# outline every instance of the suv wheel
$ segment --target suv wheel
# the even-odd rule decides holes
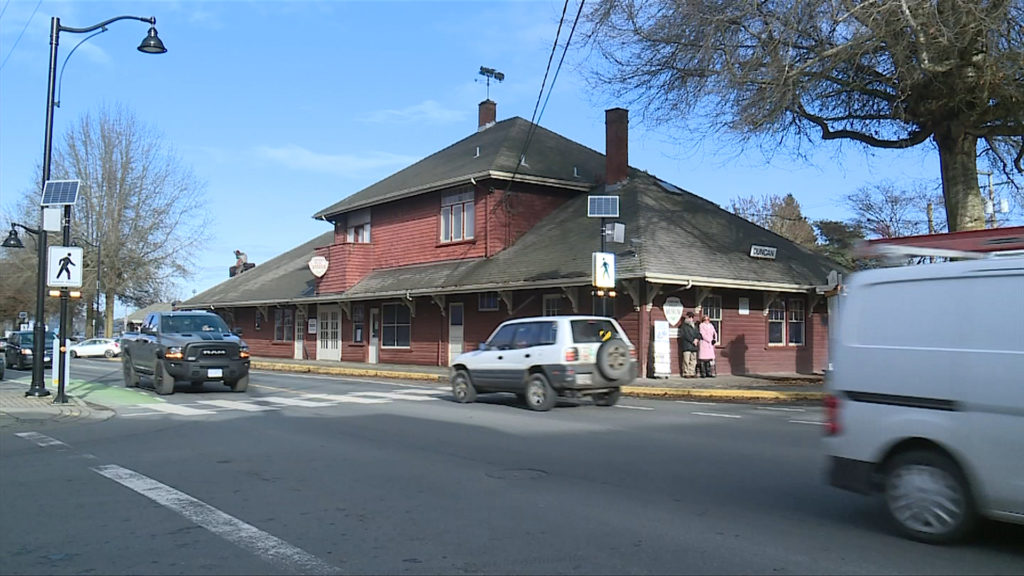
[[[594,403],[598,406],[614,406],[619,399],[621,393],[619,388],[609,392],[594,394]]]
[[[174,394],[175,379],[166,373],[163,363],[159,360],[154,364],[153,383],[157,394],[162,395]]]
[[[547,379],[542,373],[536,373],[530,375],[527,383],[525,396],[527,405],[530,409],[538,411],[548,411],[556,404],[556,396]]]
[[[126,357],[122,358],[124,381],[125,387],[138,387],[140,379],[135,369],[130,357]]]
[[[958,540],[968,533],[973,526],[976,518],[970,491],[963,473],[953,461],[940,453],[927,451],[916,451],[899,454],[885,468],[884,494],[887,511],[899,530],[912,539],[928,543],[945,543]]]
[[[476,391],[471,381],[469,374],[464,370],[458,370],[452,378],[452,393],[457,403],[471,403],[475,401],[476,397]]]
[[[603,377],[611,381],[616,381],[625,378],[629,375],[630,365],[630,359],[629,350],[626,344],[621,339],[613,338],[602,343],[597,352],[596,361],[597,367]]]

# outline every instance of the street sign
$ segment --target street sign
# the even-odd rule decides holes
[[[29,314],[25,311],[19,311],[18,316],[19,320],[27,320]]]
[[[77,247],[51,246],[48,251],[47,270],[48,270],[47,279],[48,286],[56,288],[78,288],[82,286],[83,248]]]
[[[613,253],[594,252],[592,257],[593,267],[593,286],[600,288],[604,288],[615,289],[615,258]]]

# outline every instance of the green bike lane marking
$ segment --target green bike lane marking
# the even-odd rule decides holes
[[[78,380],[72,380],[66,383],[66,393],[83,400],[107,406],[118,405],[128,405],[162,403],[163,399],[155,398],[134,388],[128,388],[88,381]]]

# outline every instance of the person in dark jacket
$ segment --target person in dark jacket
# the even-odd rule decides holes
[[[696,372],[698,345],[700,338],[700,333],[695,321],[695,316],[693,312],[688,312],[683,325],[680,330],[680,337],[682,348],[683,369],[681,374],[685,378],[696,378]]]

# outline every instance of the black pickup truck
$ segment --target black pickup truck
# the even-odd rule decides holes
[[[243,392],[248,388],[250,363],[248,347],[239,335],[232,332],[221,317],[209,311],[150,312],[137,333],[125,333],[121,340],[122,359],[125,387],[137,387],[140,381],[140,374],[150,375],[157,394],[173,394],[175,381],[186,381],[200,388],[205,381],[221,381],[235,392]]]

